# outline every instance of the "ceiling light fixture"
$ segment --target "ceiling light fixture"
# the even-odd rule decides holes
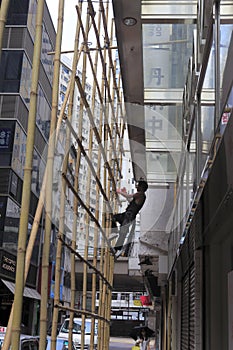
[[[126,17],[123,19],[123,23],[127,26],[132,26],[136,25],[137,21],[135,18],[131,17]]]

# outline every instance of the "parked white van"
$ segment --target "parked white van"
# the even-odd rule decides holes
[[[73,342],[76,350],[81,349],[81,332],[82,318],[74,318],[73,325]],[[90,349],[91,328],[91,319],[89,319],[85,318],[85,340],[84,349]],[[60,337],[69,339],[68,338],[69,328],[69,318],[67,318],[62,325],[58,334],[57,340]],[[97,349],[97,322],[95,326],[94,343],[94,349]]]

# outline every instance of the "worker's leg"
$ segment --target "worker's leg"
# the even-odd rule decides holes
[[[125,212],[123,220],[121,224],[120,230],[119,233],[119,237],[116,243],[115,248],[115,249],[120,250],[124,244],[124,242],[128,232],[129,232],[129,228],[133,219],[131,213],[129,213]]]

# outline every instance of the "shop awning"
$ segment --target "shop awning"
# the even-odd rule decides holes
[[[24,297],[40,300],[41,298],[40,294],[34,289],[27,287],[24,288],[24,294],[23,292]],[[1,279],[1,280],[12,293],[15,294],[15,283]]]

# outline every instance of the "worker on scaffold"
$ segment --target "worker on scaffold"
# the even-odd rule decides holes
[[[116,223],[118,222],[120,224],[119,237],[117,241],[115,246],[115,250],[121,250],[124,244],[124,242],[130,226],[133,222],[135,220],[136,216],[144,205],[146,198],[145,192],[146,192],[148,188],[148,183],[144,180],[139,180],[136,185],[137,192],[133,194],[128,194],[125,188],[117,191],[117,193],[121,195],[126,198],[130,202],[126,209],[123,213],[114,214],[112,218],[112,228],[114,233],[117,227]]]

